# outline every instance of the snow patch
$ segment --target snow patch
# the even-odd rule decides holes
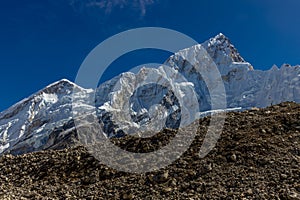
[[[0,154],[6,150],[8,147],[9,149],[10,144],[8,143],[4,145],[0,145]]]
[[[56,94],[52,94],[42,93],[42,96],[45,102],[49,103],[53,103],[53,104],[58,102],[58,96]]]
[[[43,125],[34,132],[39,133],[42,131],[43,131],[44,127],[45,129],[46,124]]]

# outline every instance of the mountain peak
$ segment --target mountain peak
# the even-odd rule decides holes
[[[214,38],[217,40],[228,40],[229,41],[228,37],[227,37],[222,33],[217,34]]]
[[[181,72],[186,70],[186,59],[189,58],[189,60],[195,61],[195,63],[190,63],[193,65],[196,63],[204,63],[202,61],[203,57],[204,59],[202,50],[206,51],[205,54],[208,54],[217,67],[221,74],[222,75],[226,75],[232,71],[232,73],[236,71],[243,73],[247,71],[253,70],[252,65],[244,60],[240,55],[236,48],[232,45],[229,39],[228,39],[224,34],[220,33],[201,44],[196,45],[186,49],[180,51],[171,56],[165,63],[168,65],[172,66],[181,70]]]
[[[49,88],[54,87],[58,85],[63,85],[76,86],[76,84],[72,82],[67,79],[64,78],[51,84],[45,87],[45,88]]]
[[[60,80],[55,82],[47,86],[38,92],[37,94],[44,93],[42,92],[51,93],[65,93],[65,92],[69,93],[75,88],[79,88],[80,90],[84,90],[84,89],[72,82],[67,79],[62,79]]]
[[[242,58],[237,50],[227,37],[224,34],[220,33],[219,34],[212,38],[211,38],[202,44],[205,48],[211,57],[216,61],[220,60],[221,59],[222,61],[226,60],[227,65],[229,61],[230,62],[244,62],[246,61]],[[223,64],[221,63],[216,63],[219,64]]]

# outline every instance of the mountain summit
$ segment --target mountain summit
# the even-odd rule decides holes
[[[104,133],[109,137],[121,136],[128,133],[134,133],[138,130],[143,130],[150,127],[165,128],[178,128],[181,113],[180,104],[174,92],[164,87],[159,87],[154,84],[147,84],[135,90],[134,86],[138,85],[150,75],[157,78],[163,77],[165,81],[170,82],[172,88],[176,88],[178,93],[188,97],[194,97],[196,101],[192,101],[193,98],[187,99],[182,103],[187,104],[196,111],[204,112],[211,110],[211,103],[210,94],[202,75],[197,72],[196,68],[205,68],[211,70],[204,65],[207,53],[219,70],[226,92],[227,107],[247,109],[254,107],[264,107],[286,101],[300,102],[300,66],[294,66],[284,65],[280,68],[274,67],[266,71],[254,70],[251,64],[245,61],[240,55],[237,50],[223,34],[218,35],[201,44],[180,51],[171,56],[165,63],[169,68],[161,67],[157,69],[143,68],[136,74],[126,72],[102,84],[96,89],[85,89],[65,79],[61,80],[50,85],[0,113],[0,154],[8,153],[19,154],[47,149],[58,149],[73,145],[78,141],[72,113],[75,107],[88,113],[96,111],[99,121],[103,125]],[[94,94],[96,108],[92,108],[83,101]],[[72,98],[76,98],[78,103],[72,106]],[[153,123],[153,119],[160,122],[161,123]],[[204,55],[202,49],[207,50]],[[131,102],[125,102],[126,98]],[[191,60],[192,64],[186,61]]]
[[[202,44],[214,61],[218,61],[218,57],[221,55],[226,55],[227,58],[233,62],[245,62],[245,61],[240,55],[237,49],[232,45],[230,41],[226,36],[221,33],[219,34],[213,38],[210,39]],[[217,62],[218,66],[220,64],[222,64]]]

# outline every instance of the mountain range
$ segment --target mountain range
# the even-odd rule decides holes
[[[191,115],[212,112],[212,103],[211,92],[204,77],[197,70],[211,71],[210,67],[206,65],[206,57],[203,53],[202,48],[208,54],[218,68],[225,91],[226,108],[219,108],[231,110],[239,109],[243,110],[255,107],[261,108],[286,101],[300,102],[300,66],[292,66],[285,64],[280,67],[274,66],[267,71],[255,70],[250,63],[245,61],[227,37],[222,34],[218,35],[201,44],[179,51],[166,60],[163,66],[156,68],[143,68],[137,73],[126,72],[100,85],[95,89],[83,88],[68,80],[64,79],[54,83],[12,106],[8,109],[0,113],[0,154],[10,153],[19,154],[48,149],[59,149],[74,145],[78,140],[73,115],[78,109],[87,115],[95,111],[99,121],[102,125],[104,133],[107,137],[120,137],[125,134],[134,134],[138,131],[155,130],[160,130],[164,128],[178,128],[182,119],[181,115],[183,111],[181,105],[189,106]],[[91,107],[84,99],[95,97],[95,107]],[[149,77],[153,79],[140,87],[136,86],[144,82]],[[180,99],[178,95],[189,97]],[[174,87],[176,91],[169,90]]]

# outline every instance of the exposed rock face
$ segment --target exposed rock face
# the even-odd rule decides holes
[[[200,119],[198,132],[195,140],[188,151],[172,164],[165,168],[154,172],[143,174],[129,174],[113,170],[101,164],[82,147],[71,148],[57,151],[52,150],[38,152],[16,156],[4,155],[0,156],[0,199],[128,199],[300,199],[300,186],[299,182],[300,172],[300,104],[288,102],[263,109],[257,108],[242,112],[232,112],[228,113],[223,133],[216,146],[204,159],[199,158],[199,150],[209,123],[209,117]],[[176,133],[171,130],[166,130],[151,138],[136,138],[132,137],[112,138],[112,142],[124,149],[134,152],[145,152],[152,151],[166,144]]]
[[[168,59],[165,63],[168,67],[161,67],[157,69],[150,69],[144,68],[136,74],[130,73],[124,73],[102,84],[95,90],[82,88],[67,80],[62,80],[48,86],[35,94],[13,106],[0,114],[0,154],[11,152],[15,154],[19,154],[47,149],[59,149],[75,144],[77,136],[73,121],[74,112],[84,113],[80,117],[84,119],[83,123],[89,125],[91,115],[96,113],[97,117],[103,128],[105,135],[112,137],[124,136],[124,134],[132,134],[165,128],[177,128],[183,120],[182,115],[185,110],[183,106],[187,107],[189,116],[199,116],[197,112],[211,111],[212,105],[210,92],[214,90],[214,82],[207,88],[206,74],[212,74],[212,65],[216,65],[220,73],[219,79],[225,84],[227,108],[235,108],[248,109],[252,107],[264,107],[286,101],[300,102],[300,66],[283,65],[280,69],[275,66],[267,71],[254,70],[252,66],[242,58],[236,49],[224,35],[220,34],[201,45],[197,45],[180,51]],[[86,103],[85,99],[90,99],[95,95],[95,106]],[[224,94],[219,94],[216,98],[221,100]],[[202,73],[198,73],[199,69]]]
[[[96,93],[96,97],[97,101],[96,106],[98,109],[99,120],[105,124],[112,124],[109,126],[104,126],[108,129],[114,127],[113,130],[104,130],[111,137],[116,134],[132,134],[149,130],[161,130],[164,128],[171,128],[175,129],[179,127],[181,116],[181,105],[185,105],[186,107],[190,108],[193,115],[196,116],[198,107],[198,102],[193,88],[193,84],[186,81],[182,75],[172,68],[166,67],[161,67],[157,69],[143,68],[138,74],[128,73],[124,73],[119,77],[100,86]],[[104,92],[109,92],[109,99],[102,99]],[[107,116],[107,112],[109,112],[110,117]]]

